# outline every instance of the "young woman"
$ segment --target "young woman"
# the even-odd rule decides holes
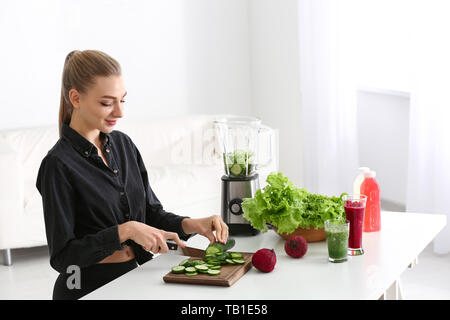
[[[215,241],[226,242],[228,237],[228,228],[219,215],[195,219],[166,212],[150,186],[147,171],[139,151],[129,136],[122,132],[114,130],[114,126],[123,115],[126,92],[121,75],[121,67],[117,61],[105,53],[95,50],[71,51],[66,58],[62,78],[62,88],[59,118],[60,138],[42,161],[37,178],[36,186],[42,196],[47,239],[49,248],[51,266],[60,273],[54,286],[53,299],[77,299],[131,270],[151,259],[153,253],[165,253],[169,251],[165,240],[172,239],[184,248],[183,240],[187,240],[191,234],[196,233],[207,237],[211,243]],[[70,281],[78,267],[80,280],[79,285]]]

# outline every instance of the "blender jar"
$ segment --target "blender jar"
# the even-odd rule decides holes
[[[225,175],[231,178],[242,178],[249,177],[255,174],[257,170],[258,141],[259,133],[266,128],[261,126],[261,119],[250,117],[226,117],[214,121],[222,148],[222,155],[224,166]]]

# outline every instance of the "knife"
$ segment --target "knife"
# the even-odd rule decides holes
[[[184,253],[181,247],[173,240],[166,240],[166,243],[168,247],[169,251],[168,253],[171,254],[180,255],[184,255]]]
[[[190,247],[181,248],[174,240],[170,240],[166,240],[166,243],[169,249],[168,254],[185,256],[198,257],[202,258],[205,254],[205,250],[198,249]]]

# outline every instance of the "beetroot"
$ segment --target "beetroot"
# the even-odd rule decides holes
[[[276,262],[276,255],[274,250],[272,249],[271,249],[264,248],[257,251],[253,254],[252,261],[253,266],[259,270],[263,272],[270,272],[274,269]]]
[[[304,256],[307,251],[308,247],[307,242],[302,236],[293,236],[286,241],[284,248],[285,248],[285,252],[290,256],[294,258],[300,258]]]

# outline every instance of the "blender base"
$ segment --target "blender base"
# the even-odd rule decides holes
[[[252,236],[256,235],[260,233],[260,230],[255,229],[249,224],[227,224],[229,228],[229,235],[247,235]]]

